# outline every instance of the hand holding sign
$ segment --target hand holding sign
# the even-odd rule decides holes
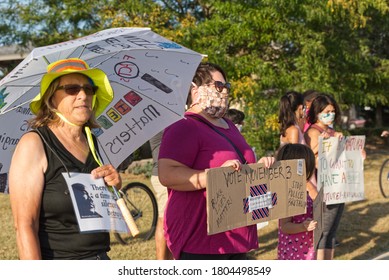
[[[305,185],[306,179],[305,175],[304,160],[290,160],[275,162],[271,167],[267,168],[262,163],[243,165],[240,171],[233,170],[229,167],[214,168],[206,170],[207,178],[207,210],[208,234],[213,234],[244,226],[255,224],[284,217],[305,213],[306,209],[306,192]]]
[[[332,137],[325,139],[319,139],[319,153],[318,176],[318,189],[324,188],[324,200],[327,205],[346,202],[357,201],[364,199],[364,188],[363,159],[365,156],[364,148],[365,142],[365,136],[348,136],[340,139],[336,137]]]

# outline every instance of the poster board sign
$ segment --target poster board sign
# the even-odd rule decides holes
[[[355,201],[359,201],[364,199],[364,170],[362,154],[365,144],[365,136],[348,136],[343,138],[333,137],[325,138],[319,136],[318,171],[318,189],[324,187],[324,200],[327,205]]]
[[[209,235],[249,225],[252,225],[267,221],[306,213],[306,184],[305,161],[300,159],[298,160],[287,160],[275,162],[270,168],[266,168],[263,164],[258,163],[254,164],[243,165],[241,171],[236,171],[229,167],[214,168],[206,170],[207,182],[207,215],[208,233]]]
[[[323,213],[325,205],[324,201],[323,200],[323,192],[324,188],[321,188],[318,192],[318,194],[313,202],[313,220],[317,221],[317,225],[315,229],[313,234],[314,238],[314,247],[316,251],[323,232]]]
[[[70,172],[68,177],[68,173],[62,173],[67,183],[78,223],[79,224],[80,232],[99,232],[103,231],[110,232],[119,232],[128,233],[129,231],[121,212],[115,200],[115,196],[109,191],[102,178],[98,179],[94,179],[91,174],[81,173],[74,173]]]

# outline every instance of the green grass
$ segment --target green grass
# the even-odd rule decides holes
[[[9,195],[0,193],[0,228],[1,226],[0,235],[0,259],[7,260],[17,259],[17,250],[15,236],[13,225],[12,213],[11,212],[9,200]]]
[[[335,259],[344,260],[364,260],[371,259],[383,253],[389,251],[389,199],[383,198],[379,190],[378,181],[379,169],[383,160],[389,156],[389,150],[376,150],[367,148],[367,158],[365,162],[365,191],[366,199],[363,201],[347,203],[346,210],[342,218],[337,239],[342,243],[335,249]],[[0,259],[9,260],[18,258],[12,219],[8,195],[0,194]],[[150,260],[155,259],[155,245],[153,239],[146,241],[134,239],[126,246],[118,243],[112,235],[112,243],[110,257],[117,260]],[[276,259],[277,238],[277,221],[271,221],[268,226],[258,231],[259,248],[250,254],[253,259],[268,260],[272,260]],[[131,175],[123,173],[123,180],[125,184],[131,181],[138,180],[150,186],[149,178],[141,177],[131,177]]]

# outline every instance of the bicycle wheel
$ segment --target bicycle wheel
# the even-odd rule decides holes
[[[154,234],[156,226],[158,215],[158,209],[156,200],[154,195],[150,188],[144,184],[139,182],[133,182],[128,184],[120,190],[127,207],[132,215],[138,228],[140,232],[136,238],[138,239],[149,240]],[[131,234],[118,233],[114,233],[116,240],[123,245],[127,245],[133,238]]]
[[[379,181],[380,190],[382,194],[385,198],[388,198],[389,196],[389,159],[386,159],[382,165],[380,170]]]

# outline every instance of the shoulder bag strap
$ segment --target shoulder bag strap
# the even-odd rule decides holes
[[[233,147],[236,151],[239,156],[241,161],[243,164],[247,164],[247,162],[243,154],[242,153],[230,139],[219,130],[217,129],[209,123],[200,118],[196,116],[191,115],[187,115],[190,117],[194,119],[196,119],[201,122],[207,125],[217,133],[226,139]]]

